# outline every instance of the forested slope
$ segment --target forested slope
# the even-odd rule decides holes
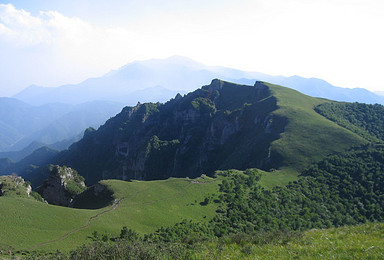
[[[371,141],[378,142],[376,141],[384,142],[384,105],[375,104],[373,105],[361,103],[345,103],[333,102],[331,103],[327,103],[321,104],[315,108],[316,111],[325,117],[350,130]]]

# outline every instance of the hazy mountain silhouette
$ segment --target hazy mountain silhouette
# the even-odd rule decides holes
[[[56,149],[64,149],[72,143],[82,137],[83,131],[89,127],[98,127],[121,110],[123,104],[106,101],[98,101],[90,102],[78,105],[71,105],[60,103],[54,103],[38,106],[34,106],[13,98],[0,98],[0,158],[8,157],[14,160],[19,160],[29,154],[34,150],[45,145],[49,145]],[[11,151],[13,153],[5,153]]]
[[[196,87],[207,84],[214,78],[219,78],[240,84],[253,84],[257,79],[289,87],[311,96],[341,101],[371,103],[379,103],[384,104],[384,97],[378,95],[365,89],[359,88],[352,89],[336,87],[323,80],[315,78],[305,78],[298,76],[287,77],[281,76],[272,76],[256,72],[249,72],[218,66],[207,66],[187,58],[179,56],[174,56],[166,59],[156,59],[132,62],[101,77],[88,79],[79,84],[62,86],[55,88],[49,88],[34,86],[30,86],[13,97],[31,104],[40,105],[55,102],[60,102],[70,104],[77,104],[97,100],[105,100],[121,102],[127,105],[134,105],[138,102],[164,102],[175,96],[177,92],[184,93],[194,90]]]

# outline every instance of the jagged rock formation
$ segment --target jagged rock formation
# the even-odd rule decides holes
[[[31,192],[32,188],[29,182],[27,182],[21,177],[20,177],[13,175],[5,176],[0,176],[0,196],[4,196],[10,194],[23,197],[30,197]]]
[[[58,205],[63,206],[71,206],[74,198],[77,195],[84,191],[86,188],[83,177],[79,175],[76,171],[71,168],[63,166],[63,167],[55,165],[51,167],[50,175],[47,180],[44,181],[43,185],[37,188],[36,191],[50,204]]]
[[[178,95],[166,104],[155,103],[138,104],[134,107],[126,107],[116,116],[108,121],[96,131],[90,129],[84,134],[84,138],[70,147],[68,151],[61,153],[55,163],[68,165],[78,170],[81,175],[85,177],[88,183],[95,183],[99,180],[109,178],[151,180],[171,177],[197,177],[203,173],[212,174],[215,170],[232,168],[243,169],[254,167],[265,169],[276,167],[279,157],[270,151],[270,143],[274,140],[278,139],[286,124],[286,119],[271,113],[277,109],[276,99],[265,84],[258,82],[253,86],[239,85],[218,80],[213,80],[211,84],[182,97]]]

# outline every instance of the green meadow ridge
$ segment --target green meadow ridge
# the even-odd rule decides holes
[[[204,173],[212,176],[215,170],[257,168],[265,170],[278,169],[288,170],[291,175],[313,162],[318,161],[328,154],[366,143],[360,136],[328,120],[314,111],[315,106],[328,101],[307,96],[291,89],[256,81],[254,86],[239,85],[215,79],[212,83],[184,96],[179,95],[165,104],[155,103],[138,104],[134,107],[126,107],[117,115],[109,120],[97,130],[88,129],[81,140],[73,145],[66,151],[59,154],[53,162],[59,165],[67,165],[77,170],[86,180],[87,184],[93,184],[100,180],[110,178],[127,180],[132,179],[150,180],[155,179],[165,179],[171,177],[197,177]]]

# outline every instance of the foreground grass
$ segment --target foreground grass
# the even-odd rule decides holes
[[[384,223],[369,223],[364,225],[350,226],[321,230],[312,230],[305,232],[302,237],[294,238],[290,241],[286,242],[278,240],[271,243],[261,244],[256,244],[246,240],[238,240],[228,239],[221,242],[217,242],[206,244],[200,251],[193,254],[193,257],[197,259],[294,259],[384,259]]]
[[[3,249],[12,248],[16,250],[21,249],[27,249],[37,244],[54,239],[65,234],[70,231],[86,224],[89,218],[97,212],[89,210],[79,210],[49,205],[32,199],[24,198],[0,197],[0,244]]]
[[[42,256],[33,255],[28,259],[148,259],[384,259],[384,223],[369,223],[363,225],[342,227],[323,230],[312,230],[302,233],[277,231],[266,233],[261,232],[252,234],[238,234],[210,241],[201,241],[193,244],[177,243],[152,243],[141,241],[121,241],[104,243],[99,242],[86,246],[82,246],[68,254],[61,253]]]

